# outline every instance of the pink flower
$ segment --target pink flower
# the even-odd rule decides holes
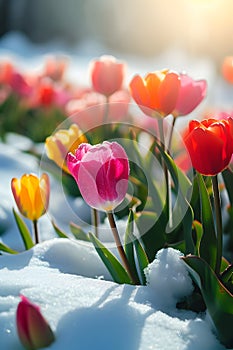
[[[54,335],[49,325],[41,313],[39,307],[28,300],[25,296],[21,296],[21,300],[17,307],[16,318],[16,322],[18,334],[21,342],[26,349],[31,350],[43,348],[49,346],[55,339]]]
[[[112,95],[115,92],[121,89],[122,87],[125,71],[125,64],[116,60],[113,56],[101,56],[99,60],[94,60],[91,64],[90,69],[90,73],[93,87],[95,91],[108,96]]]
[[[116,142],[106,142],[93,146],[85,143],[80,145],[76,151],[75,154],[69,153],[67,159],[67,165],[71,174],[73,175],[79,187],[81,194],[88,205],[99,210],[106,211],[111,211],[119,205],[123,200],[126,194],[128,186],[129,166],[127,155],[123,147]]]
[[[23,75],[17,72],[13,72],[11,76],[10,85],[12,89],[12,90],[20,96],[25,97],[29,97],[32,93],[33,89],[28,83]]]
[[[50,56],[49,58],[48,56],[45,62],[43,72],[43,76],[51,78],[53,80],[57,81],[62,80],[62,79],[67,68],[68,62],[68,57]]]
[[[201,102],[204,98],[206,94],[207,86],[207,84],[205,80],[193,80],[192,78],[185,74],[180,74],[180,87],[178,97],[176,103],[175,109],[173,113],[174,114],[178,116],[186,115],[192,112]]]
[[[78,99],[74,99],[69,101],[66,106],[66,113],[71,116],[71,120],[79,126],[85,132],[94,128],[102,125],[105,123],[116,123],[122,120],[126,121],[130,99],[128,91],[124,90],[120,90],[110,96],[108,101],[107,103],[107,98],[103,95],[95,92],[88,92]],[[108,115],[107,118],[105,114],[106,108],[106,102],[108,105]]]

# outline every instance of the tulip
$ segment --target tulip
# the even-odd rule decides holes
[[[117,60],[112,56],[101,56],[99,60],[95,60],[91,63],[90,68],[90,74],[94,90],[108,97],[114,93],[122,88],[123,81],[125,72],[125,64]]]
[[[233,83],[233,56],[226,56],[223,61],[222,66],[222,74],[225,80],[231,84]]]
[[[46,211],[48,207],[49,202],[49,198],[50,188],[49,179],[48,175],[44,173],[40,178],[33,174],[24,174],[21,179],[13,178],[11,182],[11,187],[13,194],[15,200],[19,210],[23,216],[33,221],[38,220]]]
[[[83,143],[88,142],[85,136],[76,124],[72,124],[68,130],[63,129],[59,130],[53,135],[46,138],[45,146],[48,158],[52,160],[61,168],[69,174],[69,170],[66,163],[66,157],[69,152],[74,152],[82,142]]]
[[[162,70],[147,74],[145,78],[143,78],[137,75],[131,80],[130,84],[130,88],[131,94],[135,101],[141,109],[145,114],[154,117],[164,117],[171,113],[175,109],[180,88],[180,78],[178,74],[169,70]]]
[[[16,315],[16,322],[18,334],[20,340],[25,349],[30,350],[38,349],[46,347],[50,345],[55,339],[54,335],[49,325],[46,320],[41,313],[39,307],[28,300],[25,296],[21,296],[21,300],[18,305]]]
[[[13,91],[17,94],[22,97],[30,97],[32,93],[33,89],[32,86],[29,85],[25,77],[21,74],[17,72],[13,72],[11,76],[10,85]]]
[[[59,81],[63,78],[65,71],[67,67],[68,62],[68,58],[64,56],[65,57],[61,57],[51,56],[52,57],[47,57],[47,58],[44,65],[43,72],[43,76],[48,77],[55,81]]]
[[[172,112],[174,116],[179,116],[186,115],[192,112],[201,102],[204,98],[206,94],[207,86],[207,84],[205,80],[193,80],[192,78],[185,74],[180,74],[180,87],[178,97],[176,103],[175,110]]]
[[[125,151],[122,146],[115,142],[106,142],[93,146],[87,143],[81,144],[74,154],[69,153],[67,157],[67,165],[70,172],[75,179],[82,195],[87,204],[96,209],[109,212],[111,211],[122,202],[126,194],[128,186],[129,168],[129,162]]]
[[[13,72],[14,72],[14,68],[11,62],[9,61],[2,61],[4,62],[0,62],[0,84],[2,85],[6,84],[10,84]]]
[[[68,115],[71,115],[70,119],[79,125],[81,129],[87,131],[99,126],[102,126],[105,122],[114,123],[118,122],[127,117],[128,109],[130,98],[128,91],[124,90],[120,90],[110,96],[108,100],[104,95],[97,93],[93,92],[89,92],[83,95],[82,98],[70,100],[66,106],[66,111]],[[107,103],[108,105],[108,117],[104,120],[106,108]]]
[[[186,135],[184,140],[190,156],[194,168],[203,175],[208,175],[213,176],[224,170],[230,162],[233,151],[233,119],[229,118],[226,120],[219,120],[210,118],[202,121],[192,120],[189,124],[189,130]]]

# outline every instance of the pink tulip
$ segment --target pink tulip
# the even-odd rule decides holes
[[[180,87],[178,97],[176,103],[175,109],[173,113],[174,114],[178,116],[186,115],[192,112],[201,102],[204,98],[206,94],[207,86],[207,84],[205,80],[193,80],[192,78],[185,74],[180,74]]]
[[[21,342],[26,349],[31,350],[43,348],[48,346],[55,340],[54,335],[49,325],[41,313],[39,307],[28,300],[25,296],[21,296],[21,300],[18,306],[16,314],[16,322],[18,334]]]
[[[126,194],[128,186],[129,168],[129,162],[125,151],[122,146],[115,142],[106,142],[93,146],[85,143],[80,145],[76,151],[75,154],[69,153],[67,159],[67,165],[71,174],[72,174],[76,181],[83,197],[87,204],[96,209],[104,211],[111,211],[119,205],[123,200]]]
[[[11,76],[10,85],[13,91],[19,95],[19,96],[26,97],[30,96],[32,93],[33,89],[27,82],[24,76],[21,74],[17,72],[13,72]]]
[[[112,95],[115,92],[121,89],[122,87],[125,71],[125,64],[116,60],[113,56],[101,56],[99,60],[94,60],[91,64],[90,69],[90,73],[93,87],[95,91],[108,96]]]
[[[106,123],[114,123],[119,122],[123,120],[126,121],[130,99],[128,91],[124,90],[120,90],[110,96],[108,102],[107,102],[107,98],[103,95],[92,91],[85,94],[80,98],[71,100],[67,103],[66,108],[66,112],[74,123],[78,124],[81,129],[86,132],[94,128],[102,125]],[[108,105],[108,116],[105,115],[106,109],[106,102]]]

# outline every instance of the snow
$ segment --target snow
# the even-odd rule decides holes
[[[180,350],[191,349],[219,350],[224,349],[218,342],[212,331],[209,323],[193,313],[176,310],[174,305],[181,294],[180,281],[184,292],[191,292],[190,279],[177,252],[171,249],[159,252],[155,261],[148,270],[147,275],[150,282],[150,286],[141,286],[119,285],[109,281],[104,281],[98,278],[82,277],[90,275],[90,271],[98,277],[105,272],[103,267],[90,247],[82,252],[82,244],[66,239],[55,238],[39,244],[29,251],[13,256],[2,256],[0,260],[0,278],[1,282],[0,297],[0,329],[1,349],[21,349],[15,328],[15,314],[21,293],[40,306],[41,311],[48,321],[56,336],[56,341],[47,348],[61,350],[66,347],[70,349],[120,349],[125,350],[144,349],[175,349]],[[160,283],[160,271],[167,273],[158,291],[157,287]],[[170,312],[162,311],[166,302],[171,305]],[[167,291],[172,289],[173,293],[163,293]]]
[[[69,198],[59,183],[52,177],[50,207],[48,215],[44,215],[39,221],[41,243],[28,251],[23,251],[23,246],[12,213],[14,202],[10,187],[11,177],[20,177],[24,173],[32,172],[39,174],[43,169],[36,158],[21,151],[31,146],[30,140],[10,134],[6,144],[0,143],[0,239],[14,249],[18,249],[21,253],[14,255],[3,254],[0,259],[0,348],[4,350],[23,349],[19,342],[15,321],[16,308],[22,294],[38,305],[54,331],[57,340],[47,348],[57,350],[72,349],[151,350],[221,350],[225,349],[218,341],[208,317],[204,312],[201,316],[190,311],[178,310],[175,303],[192,292],[192,283],[179,252],[171,248],[159,251],[155,259],[146,270],[147,286],[119,285],[111,281],[111,277],[91,244],[70,239],[57,238],[50,222],[52,217],[62,229],[67,229],[70,221],[84,224],[84,230],[89,231],[90,213],[82,200]],[[25,38],[8,36],[0,45],[1,53],[8,54],[12,48],[18,51],[19,62],[29,63],[25,56],[29,56],[32,63],[39,62],[44,51],[29,45]],[[106,222],[100,227],[100,236],[112,250],[111,234]],[[213,79],[212,68],[204,61],[202,67],[206,75]],[[118,223],[122,234],[124,231],[126,222],[123,220]],[[81,57],[77,62],[81,66],[90,59]],[[130,69],[135,72],[138,63],[135,59]],[[172,58],[167,54],[166,65]],[[141,64],[141,70],[145,73],[145,65]],[[178,56],[179,63],[185,57]],[[19,45],[14,45],[18,41]]]

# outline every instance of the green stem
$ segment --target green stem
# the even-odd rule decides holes
[[[171,195],[169,183],[170,183],[169,178],[168,170],[165,162],[163,158],[162,161],[162,165],[164,173],[165,179],[166,190],[167,206],[167,213],[169,224],[169,226],[171,226],[172,218],[171,199]],[[158,119],[159,133],[161,147],[162,147],[165,152],[166,150],[165,139],[164,134],[163,119]]]
[[[222,257],[223,243],[223,239],[222,234],[223,236],[222,229],[222,219],[221,208],[220,197],[217,174],[216,176],[212,176],[212,183],[214,198],[214,202],[216,221],[217,243],[217,252],[215,270],[216,274],[219,275],[220,273]]]
[[[33,220],[33,229],[35,240],[35,244],[38,244],[39,242],[38,226],[38,224],[37,220]]]
[[[174,130],[175,123],[177,118],[173,117],[173,119],[170,132],[168,144],[168,152],[170,153],[171,144],[172,142],[172,138]]]
[[[91,211],[92,215],[92,224],[94,227],[95,235],[98,239],[99,236],[98,231],[99,217],[97,209],[93,208],[92,209]]]
[[[109,97],[106,97],[106,102],[104,115],[103,122],[104,124],[108,124],[108,120],[109,108]]]
[[[115,220],[112,212],[107,212],[107,215],[110,225],[118,251],[121,258],[124,266],[130,278],[134,284],[138,284],[137,283],[136,279],[132,271],[127,258],[124,250],[121,243],[117,227],[116,226]]]

